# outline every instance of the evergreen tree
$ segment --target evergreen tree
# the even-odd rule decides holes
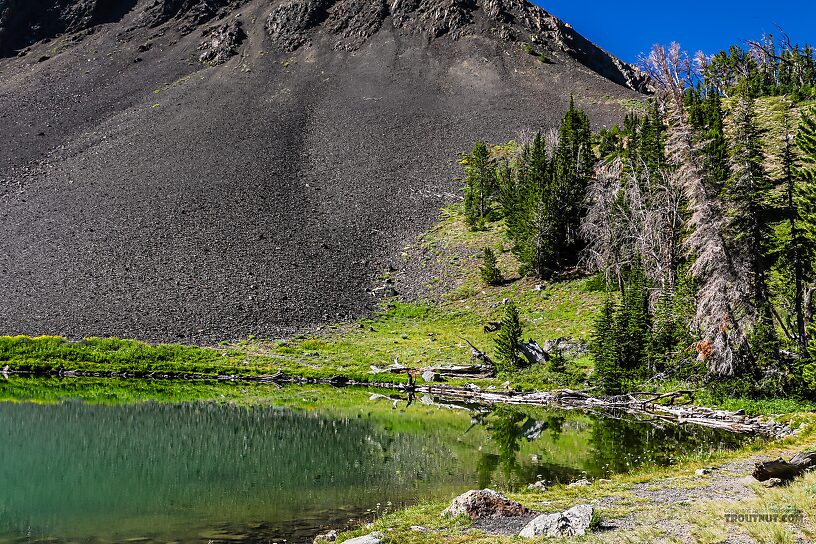
[[[482,279],[486,284],[491,286],[500,285],[503,281],[503,277],[498,265],[496,256],[492,249],[488,248],[484,248],[483,255],[483,262],[480,268],[480,274]]]
[[[616,343],[619,347],[619,357],[618,366],[626,372],[629,377],[633,378],[641,374],[645,367],[649,345],[651,344],[651,321],[649,311],[649,296],[646,279],[639,259],[637,258],[630,271],[626,288],[619,308],[617,312],[615,328],[617,338]]]
[[[619,363],[619,347],[617,343],[616,325],[617,321],[616,316],[616,307],[611,297],[607,297],[601,312],[596,320],[590,347],[590,351],[594,358],[596,379],[601,389],[606,394],[615,395],[622,393],[622,373]]]
[[[555,271],[555,257],[558,243],[556,226],[558,222],[553,204],[554,195],[551,185],[551,165],[545,140],[539,132],[530,145],[526,146],[522,153],[515,180],[503,194],[502,199],[507,227],[507,234],[514,244],[512,251],[522,264],[521,274],[532,272],[539,277],[547,277]]]
[[[596,158],[592,149],[592,134],[586,113],[576,108],[571,97],[569,108],[563,119],[560,127],[558,144],[553,155],[553,159],[551,187],[552,197],[550,214],[557,219],[553,225],[555,242],[554,269],[575,263],[575,259],[581,248],[580,223],[585,211],[585,203],[587,188],[592,175]]]
[[[812,110],[802,115],[795,140],[798,150],[798,163],[792,170],[793,182],[797,185],[796,190],[797,217],[800,219],[801,229],[796,232],[799,237],[798,247],[802,256],[801,263],[802,282],[810,281],[813,271],[814,246],[816,246],[816,115]],[[809,330],[805,336],[805,347],[813,332]],[[813,375],[816,379],[816,363],[811,363]],[[808,314],[810,309],[804,307],[803,301],[802,314]],[[805,327],[812,328],[812,323],[804,323]]]
[[[793,142],[790,133],[789,120],[786,112],[784,120],[784,137],[781,157],[782,171],[781,181],[785,191],[786,212],[788,227],[788,235],[784,242],[783,257],[792,277],[792,303],[795,322],[795,336],[800,357],[808,357],[808,337],[806,326],[804,302],[805,286],[812,279],[814,254],[814,239],[808,236],[803,227],[801,209],[803,202],[799,195],[797,179],[794,170]],[[807,130],[804,123],[803,130]]]
[[[592,136],[586,115],[572,103],[562,122],[557,146],[550,157],[544,137],[539,133],[530,145],[525,147],[516,170],[515,179],[503,181],[501,199],[509,235],[513,243],[513,252],[522,264],[522,274],[532,272],[539,277],[550,277],[568,264],[575,264],[580,246],[580,225],[583,214],[587,188],[595,160],[592,150]]]
[[[485,222],[490,220],[493,203],[497,189],[496,169],[494,164],[491,160],[489,151],[485,142],[477,141],[471,153],[464,155],[462,162],[465,172],[465,196],[464,200],[465,214],[468,224],[473,231],[483,228]]]
[[[728,222],[727,231],[732,245],[731,250],[740,264],[740,281],[751,306],[745,309],[754,328],[752,350],[768,362],[766,355],[777,345],[767,281],[768,269],[768,255],[770,251],[773,232],[768,217],[768,197],[774,186],[763,168],[763,155],[759,131],[754,118],[754,100],[744,94],[738,98],[734,113],[735,128],[730,152],[731,160],[731,176],[726,184],[725,193],[728,209]]]
[[[495,342],[495,348],[500,370],[514,370],[523,367],[523,357],[520,350],[520,346],[523,332],[517,306],[512,302],[508,302],[505,308],[505,312]]]

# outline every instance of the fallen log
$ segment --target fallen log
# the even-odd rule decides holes
[[[756,463],[752,476],[759,481],[766,481],[772,478],[777,478],[783,481],[789,481],[794,479],[810,468],[816,467],[816,451],[810,452],[801,452],[792,457],[790,461],[786,461],[781,458],[771,461]]]

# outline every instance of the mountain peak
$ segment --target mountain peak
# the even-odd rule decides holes
[[[645,78],[637,69],[617,59],[576,32],[572,27],[526,0],[284,0],[271,3],[263,22],[270,39],[280,49],[290,52],[314,42],[325,42],[335,49],[354,51],[365,45],[375,34],[384,29],[424,36],[430,41],[442,38],[457,40],[467,37],[486,36],[507,43],[527,44],[545,57],[564,54],[617,83],[639,91],[645,90]],[[0,57],[10,55],[38,41],[65,33],[92,32],[97,25],[121,21],[129,14],[129,26],[154,28],[165,24],[174,25],[182,33],[188,33],[211,21],[228,17],[250,1],[246,0],[0,0]]]

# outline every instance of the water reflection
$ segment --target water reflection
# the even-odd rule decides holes
[[[570,481],[581,476],[600,477],[644,463],[667,463],[680,453],[736,445],[738,437],[702,428],[656,427],[643,423],[591,417],[577,413],[504,407],[482,414],[417,406],[393,410],[389,402],[364,402],[359,406],[305,410],[264,405],[240,406],[229,403],[201,402],[165,403],[149,402],[111,406],[70,401],[56,404],[0,403],[0,541],[27,542],[46,538],[93,543],[145,540],[168,542],[307,541],[322,526],[341,526],[351,518],[371,517],[373,511],[399,507],[430,498],[447,498],[471,487],[517,488],[535,480]],[[331,398],[324,390],[314,395]]]

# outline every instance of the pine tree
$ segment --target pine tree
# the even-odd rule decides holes
[[[483,262],[480,268],[480,274],[482,279],[486,284],[491,286],[500,285],[503,281],[503,277],[498,265],[496,256],[492,249],[488,248],[484,248],[483,255]]]
[[[590,351],[594,358],[596,379],[601,389],[606,394],[615,395],[622,393],[622,373],[619,363],[619,347],[617,343],[616,325],[617,321],[617,309],[611,297],[607,297],[601,312],[596,320],[590,347]]]
[[[548,277],[555,269],[555,257],[557,246],[557,233],[555,227],[559,219],[553,215],[555,210],[552,204],[554,195],[551,186],[551,165],[544,139],[540,132],[523,151],[514,181],[507,185],[502,195],[502,200],[508,236],[513,243],[512,251],[522,264],[520,272],[524,274],[532,272],[539,277]]]
[[[489,151],[485,142],[479,141],[474,146],[472,152],[464,156],[462,162],[465,172],[465,194],[464,203],[466,220],[472,230],[477,230],[483,228],[485,222],[490,220],[493,202],[497,191],[496,167],[491,160]]]
[[[575,263],[581,246],[580,227],[584,209],[588,183],[596,160],[592,150],[592,136],[586,114],[572,104],[562,121],[557,146],[550,157],[545,140],[540,133],[522,153],[514,181],[504,180],[501,199],[509,235],[514,244],[513,252],[522,264],[522,273],[534,272],[537,277],[548,278],[567,265]]]
[[[552,192],[551,215],[558,219],[552,227],[556,230],[555,239],[555,269],[575,262],[575,258],[581,248],[580,223],[585,211],[585,202],[588,184],[592,175],[596,158],[592,149],[592,134],[586,113],[575,107],[574,101],[571,97],[569,108],[562,121],[559,132],[559,141],[553,155],[551,190]]]
[[[508,302],[495,343],[495,348],[500,370],[514,370],[523,366],[523,360],[520,348],[523,332],[517,306],[512,302]]]
[[[776,345],[777,340],[774,327],[767,282],[768,260],[773,232],[768,217],[768,196],[774,186],[763,168],[763,156],[759,130],[755,121],[754,100],[744,94],[738,98],[734,113],[735,128],[730,151],[731,161],[731,175],[725,187],[728,218],[727,230],[731,243],[732,252],[740,263],[740,283],[745,292],[745,300],[749,301],[749,307],[744,309],[755,330],[752,336],[752,350],[766,362],[770,352]]]
[[[615,330],[617,335],[616,342],[619,347],[620,358],[618,365],[625,371],[630,378],[640,375],[645,368],[648,350],[651,340],[651,321],[649,311],[649,295],[647,287],[647,281],[638,257],[632,266],[622,301],[617,313]]]
[[[800,249],[804,256],[802,260],[802,272],[803,282],[811,279],[814,253],[813,247],[816,246],[816,112],[812,111],[802,115],[796,137],[799,163],[792,170],[792,176],[797,186],[797,196],[796,200],[798,216],[802,227],[799,233],[800,238]],[[813,377],[812,382],[816,387],[816,362],[811,362],[809,371]],[[808,330],[805,339],[805,344],[813,334],[813,330]],[[808,329],[812,329],[813,323],[804,323]],[[803,307],[803,314],[808,310]]]
[[[792,275],[793,301],[793,311],[795,319],[796,329],[795,334],[799,353],[801,357],[808,357],[808,336],[806,328],[804,300],[805,285],[811,280],[813,275],[814,245],[815,240],[807,235],[803,227],[801,210],[803,202],[799,195],[797,177],[794,170],[793,137],[790,133],[789,120],[787,112],[784,119],[784,137],[781,157],[782,169],[781,181],[785,190],[786,212],[788,227],[788,235],[784,243],[783,255]]]

